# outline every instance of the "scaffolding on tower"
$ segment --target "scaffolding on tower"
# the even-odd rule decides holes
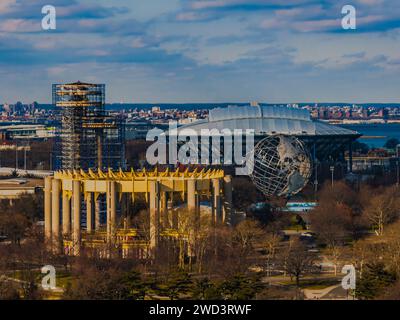
[[[52,89],[53,103],[56,109],[59,123],[56,136],[55,151],[55,160],[54,167],[57,169],[111,169],[125,168],[125,153],[124,146],[125,136],[124,123],[120,117],[113,117],[108,114],[105,109],[105,85],[78,82],[67,84],[54,84]]]

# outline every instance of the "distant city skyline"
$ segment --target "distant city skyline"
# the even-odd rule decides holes
[[[350,106],[373,107],[387,107],[400,108],[400,102],[386,102],[388,103],[380,102],[331,102],[327,101],[317,102],[279,102],[273,103],[261,101],[245,101],[243,102],[239,101],[203,102],[192,101],[182,102],[165,102],[161,101],[147,102],[115,102],[117,101],[111,102],[106,101],[106,105],[107,107],[120,105],[123,106],[144,107],[149,108],[156,106],[167,107],[180,106],[185,107],[196,106],[196,105],[205,107],[216,106],[214,107],[233,105],[248,105],[255,103],[262,105],[275,105],[300,106],[300,107],[317,105],[319,107]],[[0,101],[0,106],[9,105],[14,105],[21,102],[24,105],[29,105],[35,103],[45,107],[53,105],[51,102],[29,101],[24,101],[18,100],[16,101],[10,101],[4,102]]]
[[[106,106],[127,105],[137,107],[143,106],[148,107],[159,106],[163,107],[182,106],[201,106],[208,107],[213,105],[217,106],[240,105],[248,105],[252,103],[257,103],[261,105],[285,105],[312,106],[316,105],[320,107],[327,106],[348,106],[377,107],[400,107],[400,102],[356,102],[352,101],[344,102],[342,101],[338,102],[322,101],[318,102],[314,101],[308,102],[281,102],[283,101],[272,103],[270,102],[250,100],[252,101],[203,101],[205,102],[197,101],[175,102],[153,101],[146,102],[122,101],[106,101]],[[50,102],[42,102],[34,100],[28,101],[17,100],[13,101],[0,101],[0,106],[6,105],[13,105],[20,102],[25,105],[36,103],[40,106],[48,106],[53,104]]]
[[[395,103],[400,100],[398,85],[400,79],[400,2],[393,0],[355,0],[351,1],[277,0],[119,0],[111,2],[104,0],[2,0],[0,6],[0,103],[30,102],[51,103],[51,84],[71,82],[78,80],[106,84],[106,99],[108,103],[213,103],[258,101],[268,103],[288,103],[344,101],[348,103]],[[352,4],[357,9],[357,30],[343,30],[341,26],[341,7],[346,4]],[[57,10],[57,29],[52,31],[41,30],[41,7],[52,4]]]

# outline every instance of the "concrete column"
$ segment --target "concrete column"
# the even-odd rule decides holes
[[[188,209],[194,216],[194,221],[193,219],[195,229],[199,229],[200,218],[199,197],[197,193],[196,186],[196,180],[192,179],[194,180],[188,180],[187,196],[188,198]]]
[[[81,194],[80,181],[74,179],[73,184],[73,197],[72,195],[73,203],[73,236],[72,236],[74,251],[74,255],[78,255],[80,250],[81,234],[81,226],[80,222],[81,210]]]
[[[224,177],[224,196],[223,217],[223,221],[221,222],[226,223],[231,222],[231,218],[233,214],[232,193],[232,177],[229,175]]]
[[[167,202],[167,212],[171,214],[171,223],[169,227],[173,227],[171,228],[176,229],[178,228],[179,219],[178,214],[177,212],[172,209],[174,209],[173,198],[173,192],[171,195],[171,200],[170,198]]]
[[[66,192],[63,192],[62,197],[62,223],[63,229],[62,231],[64,236],[70,237],[71,235],[71,207],[70,200]]]
[[[222,213],[221,206],[220,187],[220,180],[218,179],[212,179],[213,191],[213,203],[214,215],[213,213],[214,222],[217,223],[217,224],[222,222]]]
[[[154,251],[158,247],[159,237],[159,198],[158,181],[149,181],[149,189],[150,197],[149,195],[150,219],[150,249]]]
[[[116,182],[114,181],[108,181],[107,184],[107,191],[106,195],[107,199],[107,237],[110,242],[115,233],[116,223],[116,195],[117,197],[116,190]]]
[[[45,230],[45,237],[47,240],[51,240],[52,233],[52,229],[51,204],[51,197],[52,181],[52,177],[46,177],[45,179],[44,192],[44,210]]]
[[[191,179],[187,181],[187,200],[188,210],[190,211],[194,211],[196,207],[196,181],[193,179]]]
[[[127,194],[125,193],[121,193],[120,198],[120,203],[121,216],[124,221],[127,216]]]
[[[91,233],[93,230],[93,218],[94,204],[93,197],[94,199],[93,193],[89,192],[86,196],[86,229],[88,233]]]
[[[188,256],[195,256],[194,248],[195,244],[196,236],[199,230],[199,224],[200,220],[199,211],[198,195],[196,193],[196,179],[191,179],[187,181],[187,205],[190,217],[190,220],[192,224],[191,228],[192,230],[189,237]]]
[[[353,158],[352,143],[353,145],[352,141],[350,142],[349,143],[349,172],[352,173],[353,171]]]
[[[167,203],[167,196],[166,192],[160,192],[160,210],[161,220],[161,224],[163,228],[169,228],[168,210]]]
[[[100,228],[100,221],[101,203],[100,196],[97,197],[97,195],[96,195],[97,199],[95,201],[95,230],[99,230]]]
[[[61,183],[59,179],[53,179],[52,182],[52,221],[52,239],[57,243],[60,239],[60,195]]]

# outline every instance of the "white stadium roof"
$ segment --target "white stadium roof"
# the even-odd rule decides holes
[[[210,110],[208,119],[199,120],[189,124],[179,127],[178,130],[191,129],[198,131],[205,129],[217,129],[219,130],[228,129],[232,130],[237,129],[254,129],[256,135],[268,135],[277,134],[315,136],[323,136],[360,135],[355,131],[332,125],[316,120],[312,120],[308,111],[303,109],[293,108],[281,106],[229,106],[225,108],[218,108]]]

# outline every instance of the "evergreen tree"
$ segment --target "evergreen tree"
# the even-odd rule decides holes
[[[140,273],[135,271],[131,271],[124,274],[120,279],[122,299],[131,300],[144,300],[146,294],[147,288],[146,284],[142,281]]]
[[[223,294],[224,298],[231,300],[248,300],[256,298],[256,294],[262,290],[263,286],[258,276],[248,276],[244,274],[236,274],[235,276],[222,282],[221,286],[221,290]]]
[[[199,279],[196,279],[194,283],[192,297],[193,299],[208,300],[221,300],[222,298],[220,287],[216,284],[212,282],[207,278],[203,278]]]
[[[193,283],[190,275],[186,272],[179,270],[178,271],[174,271],[168,276],[167,280],[157,285],[158,291],[160,295],[164,295],[168,296],[171,300],[175,300],[181,296],[187,294],[190,290]]]
[[[385,148],[390,149],[395,149],[398,144],[399,146],[400,142],[397,138],[391,138],[387,140],[384,146]]]
[[[373,264],[368,264],[363,274],[362,279],[358,280],[356,288],[356,297],[360,299],[372,299],[376,297],[387,287],[393,284],[396,280],[396,275],[393,273],[385,269],[384,263],[375,263]]]

